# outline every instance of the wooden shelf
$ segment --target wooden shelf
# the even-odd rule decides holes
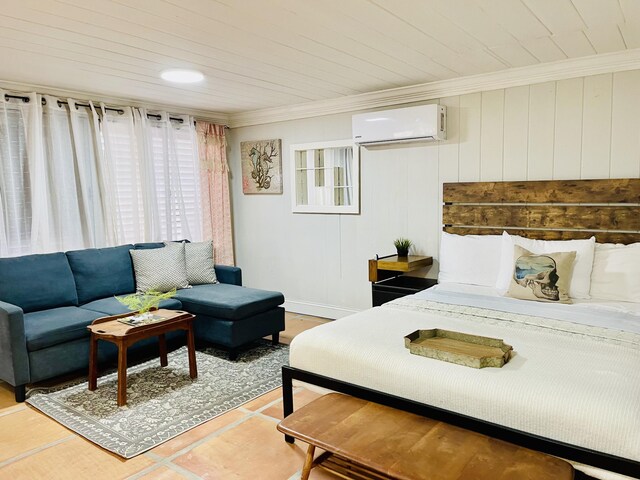
[[[401,257],[395,256],[383,258],[377,260],[377,268],[380,270],[387,270],[405,272],[411,271],[428,266],[432,264],[432,257],[410,255],[406,257]]]
[[[406,257],[398,257],[396,254],[391,256],[384,257],[369,260],[369,281],[376,282],[397,274],[392,272],[398,272],[403,273],[410,272],[433,264],[433,258],[429,256],[424,256],[410,255]]]

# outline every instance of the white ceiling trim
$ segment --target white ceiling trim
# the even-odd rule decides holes
[[[66,98],[70,97],[83,102],[89,101],[98,102],[102,102],[111,107],[120,107],[124,106],[137,107],[142,107],[152,111],[166,111],[173,114],[191,115],[198,120],[210,122],[221,125],[229,125],[229,115],[224,113],[182,107],[169,104],[160,104],[120,97],[105,96],[94,93],[56,88],[40,85],[0,81],[0,88],[14,92],[25,93],[34,92]]]
[[[457,95],[512,87],[613,72],[640,69],[640,48],[635,49],[564,60],[553,62],[446,80],[361,94],[282,107],[270,108],[230,114],[228,126],[234,128],[363,110],[404,104]]]

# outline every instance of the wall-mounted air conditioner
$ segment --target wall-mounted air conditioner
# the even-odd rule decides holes
[[[354,143],[366,146],[371,145],[406,142],[446,140],[446,107],[435,104],[425,105],[373,112],[353,115],[352,120],[352,128]]]

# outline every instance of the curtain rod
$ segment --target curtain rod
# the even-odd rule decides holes
[[[30,97],[24,96],[5,94],[5,99],[19,99],[26,103],[30,102]],[[124,110],[116,108],[106,107],[105,106],[105,110],[110,111],[118,112],[120,115],[124,114]],[[162,117],[158,114],[149,114],[148,112],[147,117],[150,118],[155,118],[159,121]],[[181,118],[169,117],[169,120],[177,121],[178,122],[183,123],[184,120]],[[91,105],[80,103],[76,103],[76,107],[85,107],[89,108]],[[68,105],[68,102],[60,100],[57,100],[58,106],[64,104]],[[42,104],[46,106],[46,99],[42,97]]]

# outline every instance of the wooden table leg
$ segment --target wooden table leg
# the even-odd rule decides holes
[[[191,321],[188,322],[187,337],[188,349],[189,363],[190,377],[194,380],[197,376],[197,370],[195,348],[195,340],[194,336],[193,325]]]
[[[126,405],[127,387],[127,345],[122,342],[118,342],[118,347],[119,351],[118,356],[118,383],[117,402],[118,406],[122,406]]]
[[[89,368],[88,375],[88,390],[92,391],[96,390],[97,386],[97,377],[98,373],[97,358],[97,339],[93,333],[90,336]]]
[[[160,360],[161,367],[166,367],[168,364],[166,339],[165,334],[160,334],[158,337],[159,348]]]
[[[301,480],[308,480],[311,470],[313,466],[313,462],[315,450],[315,445],[309,445],[306,456],[305,462],[302,471],[301,476]]]

